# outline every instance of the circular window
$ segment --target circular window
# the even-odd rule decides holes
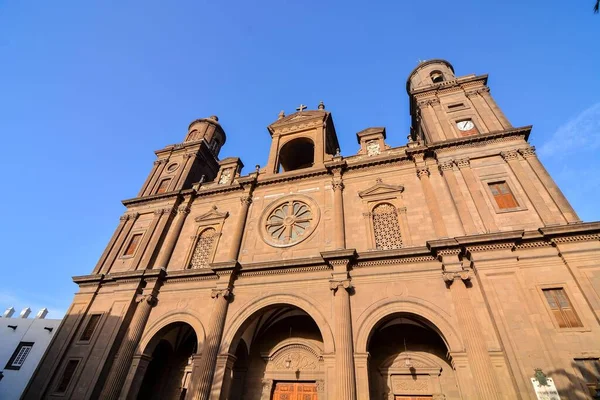
[[[171,163],[167,168],[167,172],[173,172],[178,169],[179,165],[178,163]]]
[[[271,204],[265,211],[261,220],[262,227],[261,231],[263,239],[269,244],[275,247],[286,247],[294,245],[304,240],[312,234],[319,220],[319,211],[317,206],[312,199],[304,196],[294,196],[287,199],[281,199]]]

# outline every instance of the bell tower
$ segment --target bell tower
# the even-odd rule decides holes
[[[219,169],[218,154],[226,140],[225,132],[219,123],[217,115],[207,118],[197,119],[190,124],[184,142],[179,144],[169,145],[162,149],[155,152],[158,158],[154,163],[154,166],[138,195],[138,197],[155,195],[191,188],[193,183],[200,181],[204,175],[204,181],[210,181],[215,178]]]
[[[271,149],[265,170],[266,174],[275,174],[310,168],[324,168],[324,162],[332,159],[339,149],[339,145],[333,121],[330,112],[326,111],[322,101],[316,110],[304,111],[307,107],[303,105],[297,108],[297,112],[288,116],[281,112],[277,121],[267,127],[272,138]]]
[[[420,63],[410,74],[406,85],[410,100],[411,126],[411,134],[412,140],[419,140],[429,144],[437,142],[475,135],[501,131],[511,128],[512,126],[490,94],[490,90],[487,84],[487,75],[469,75],[456,78],[453,66],[445,60],[435,59]]]

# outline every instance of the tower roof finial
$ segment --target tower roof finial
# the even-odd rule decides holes
[[[281,110],[278,115],[278,119],[283,119],[285,117],[285,113],[284,110]]]
[[[324,102],[322,101],[321,100],[318,106],[319,111],[320,110],[324,110],[325,108]]]

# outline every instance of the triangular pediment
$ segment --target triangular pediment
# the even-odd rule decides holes
[[[229,214],[229,212],[220,212],[217,210],[217,206],[213,206],[213,207],[210,211],[195,218],[195,222],[200,222],[209,220],[222,219],[220,220],[227,218]]]
[[[274,122],[269,126],[275,126],[284,125],[288,123],[293,123],[301,121],[306,121],[318,118],[323,120],[328,113],[328,111],[314,110],[310,111],[297,112],[289,115]]]
[[[400,193],[404,191],[404,185],[394,185],[383,183],[379,178],[376,184],[369,188],[358,193],[361,198],[380,195],[391,194],[396,194]]]

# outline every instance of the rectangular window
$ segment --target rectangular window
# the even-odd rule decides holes
[[[142,234],[134,234],[131,239],[123,255],[126,256],[130,256],[134,254],[142,236]]]
[[[79,360],[69,360],[64,370],[56,389],[56,393],[65,393],[67,390],[78,365]]]
[[[464,103],[457,103],[449,105],[448,104],[448,109],[451,110],[464,107]]]
[[[557,323],[560,328],[566,328],[581,327],[583,326],[571,304],[563,288],[556,288],[552,289],[542,289],[547,302]]]
[[[501,181],[488,184],[492,194],[497,204],[500,209],[509,209],[519,207],[513,195],[505,181]]]
[[[168,189],[169,184],[171,180],[172,179],[163,179],[160,183],[156,192],[156,194],[165,193]]]
[[[81,341],[89,341],[93,335],[94,332],[100,320],[101,316],[101,314],[92,314],[89,319],[87,324],[80,338]]]
[[[597,389],[600,389],[600,360],[597,358],[591,358],[587,359],[574,359],[575,363],[583,379],[586,386],[590,392],[591,398],[595,398]]]
[[[15,370],[19,370],[22,366],[31,350],[35,342],[20,342],[13,354],[6,365],[5,369]]]

